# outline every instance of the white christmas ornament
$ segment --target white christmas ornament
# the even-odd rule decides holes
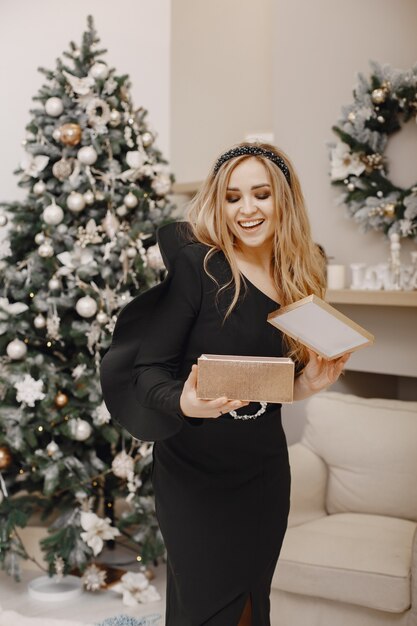
[[[92,432],[92,428],[90,424],[85,420],[78,418],[76,418],[69,421],[68,425],[71,436],[74,439],[78,441],[85,441],[90,436]]]
[[[87,190],[83,195],[86,204],[90,205],[94,203],[95,199],[94,193],[90,190]]]
[[[94,80],[92,76],[88,76],[81,78],[75,76],[64,70],[63,73],[66,79],[71,86],[72,90],[77,94],[83,96],[88,96],[91,92],[94,85]]]
[[[60,141],[61,137],[61,132],[60,128],[55,128],[53,132],[52,131],[52,136],[55,141]]]
[[[42,215],[42,218],[46,224],[51,225],[56,225],[60,223],[64,218],[64,212],[60,206],[53,203],[45,208]]]
[[[126,253],[129,259],[130,258],[135,258],[137,254],[137,252],[136,248],[132,247],[128,247],[130,248],[127,248]]]
[[[48,283],[48,286],[50,290],[57,290],[60,288],[61,284],[59,280],[55,278],[51,278]]]
[[[25,374],[24,378],[13,385],[17,390],[16,399],[17,401],[29,406],[33,407],[35,405],[35,401],[44,399],[47,396],[42,392],[43,384],[44,384],[42,380],[36,380],[32,378],[29,374]]]
[[[0,215],[0,225],[1,227],[5,226],[8,222],[8,219],[6,215]]]
[[[22,341],[18,339],[14,339],[13,341],[8,344],[6,350],[7,354],[10,358],[14,360],[18,360],[22,359],[26,356],[27,352],[27,348],[26,344]]]
[[[68,226],[66,224],[62,223],[57,226],[57,232],[60,232],[58,233],[63,234],[67,232],[68,230]]]
[[[34,238],[36,244],[37,243],[39,245],[43,243],[45,240],[45,236],[43,232],[40,232],[36,234]]]
[[[120,478],[127,478],[134,469],[134,461],[132,457],[124,451],[122,451],[116,455],[112,462],[112,470],[114,475]]]
[[[76,311],[80,316],[85,318],[89,318],[95,315],[97,311],[97,303],[91,296],[85,296],[77,301],[76,306]]]
[[[91,165],[95,163],[98,157],[96,150],[91,146],[84,146],[78,151],[77,156],[78,160],[85,165]]]
[[[67,198],[66,203],[69,209],[74,212],[78,212],[82,211],[85,207],[85,200],[82,193],[72,191]]]
[[[126,207],[131,208],[133,208],[137,206],[138,202],[138,200],[136,196],[131,192],[130,192],[124,197],[123,201]]]
[[[110,125],[113,127],[115,127],[119,125],[121,121],[121,115],[119,111],[115,109],[113,109],[110,114]]]
[[[46,321],[45,317],[41,314],[38,314],[34,319],[33,323],[34,323],[35,328],[40,329],[44,328],[46,325]]]
[[[58,458],[63,455],[61,454],[63,453],[59,454],[60,450],[58,445],[53,439],[46,447],[47,454],[54,459]]]
[[[38,249],[38,255],[44,258],[52,257],[54,254],[54,250],[51,244],[47,241],[46,241],[40,245]]]
[[[95,79],[102,80],[106,79],[109,73],[109,71],[107,65],[103,63],[99,62],[96,62],[91,68],[89,72],[89,76],[90,75]]]
[[[103,311],[99,311],[96,317],[97,321],[101,324],[103,324],[107,322],[108,320],[108,315]]]
[[[41,195],[45,192],[46,188],[44,181],[40,180],[38,181],[37,181],[33,187],[33,192],[37,195]]]
[[[64,107],[63,102],[60,98],[56,97],[51,97],[46,101],[45,106],[45,110],[47,114],[53,117],[57,117],[63,113]]]

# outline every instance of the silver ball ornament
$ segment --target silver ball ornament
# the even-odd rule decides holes
[[[96,318],[99,323],[102,324],[106,323],[108,320],[109,319],[107,314],[103,311],[102,310],[98,312]]]
[[[96,62],[90,69],[89,74],[94,78],[99,80],[103,80],[106,79],[109,73],[109,70],[106,64],[101,62]]]
[[[126,207],[131,208],[133,208],[137,206],[138,202],[138,200],[136,196],[131,192],[130,192],[124,197],[123,201]]]
[[[67,198],[66,204],[69,209],[74,212],[78,212],[82,211],[85,207],[85,200],[82,193],[77,192],[71,192]]]
[[[0,227],[4,227],[8,223],[8,219],[6,215],[2,214],[1,216],[0,214]]]
[[[47,206],[44,210],[42,214],[42,218],[46,224],[51,225],[58,225],[64,218],[64,212],[62,208],[54,203],[50,204],[52,205]]]
[[[75,307],[77,312],[81,317],[85,318],[89,318],[95,315],[97,311],[97,303],[91,296],[85,296],[78,300]]]
[[[77,156],[78,160],[85,165],[91,165],[95,163],[98,157],[96,150],[91,146],[84,146],[78,151]]]
[[[135,258],[137,254],[137,252],[136,248],[132,247],[128,247],[126,251],[128,258]]]
[[[51,244],[47,241],[46,241],[40,245],[38,249],[38,255],[44,258],[52,257],[54,254],[54,250]]]
[[[46,184],[42,180],[38,180],[33,187],[33,192],[37,195],[41,195],[45,192],[46,188]]]
[[[26,344],[22,341],[18,339],[15,339],[7,345],[6,350],[7,354],[10,358],[14,360],[18,360],[22,359],[26,356],[27,352],[27,348]]]
[[[78,418],[69,421],[68,424],[70,433],[73,438],[78,441],[85,441],[91,435],[92,431],[92,426],[85,420]]]
[[[355,185],[353,183],[349,183],[347,186],[348,191],[353,192],[355,189]]]
[[[63,234],[67,232],[68,230],[68,226],[66,224],[62,223],[58,225],[56,230],[61,234]]]
[[[36,234],[34,238],[36,244],[40,245],[41,244],[45,241],[45,236],[43,232],[40,232]]]
[[[39,314],[34,318],[33,323],[35,327],[35,328],[40,329],[44,328],[46,325],[46,321],[45,317],[41,314]]]
[[[118,126],[121,122],[121,114],[118,110],[114,109],[113,109],[110,114],[110,124],[113,128],[114,127]]]
[[[49,289],[53,291],[56,290],[60,289],[61,285],[59,279],[55,278],[51,278],[48,283],[48,285]]]
[[[46,101],[45,106],[45,110],[47,114],[53,117],[58,117],[64,111],[64,107],[63,102],[60,98],[56,97],[51,97]]]
[[[71,163],[65,159],[61,159],[55,163],[52,168],[52,173],[58,180],[62,181],[68,178],[71,174],[73,169]]]
[[[385,118],[384,117],[380,115],[380,116],[377,117],[377,121],[382,124],[383,123],[385,122]]]
[[[87,190],[83,195],[86,204],[91,205],[94,203],[95,199],[94,193],[90,190]]]
[[[378,191],[376,195],[377,195],[378,198],[382,198],[384,194],[383,193],[382,191]]]

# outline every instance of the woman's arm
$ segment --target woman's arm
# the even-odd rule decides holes
[[[338,379],[342,372],[345,364],[352,353],[348,353],[336,359],[330,360],[326,360],[312,351],[308,350],[310,358],[301,375],[296,378],[294,384],[294,401],[305,399],[326,388],[333,384]]]

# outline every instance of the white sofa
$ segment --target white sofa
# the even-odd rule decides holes
[[[417,626],[417,402],[364,398],[333,392],[325,392],[312,397],[307,403],[307,422],[300,442],[289,447],[292,478],[291,507],[289,524],[273,579],[271,593],[271,626]]]

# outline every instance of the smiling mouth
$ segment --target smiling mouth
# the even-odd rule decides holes
[[[263,219],[259,219],[255,220],[238,221],[239,226],[246,230],[254,230],[262,224],[265,220]]]

